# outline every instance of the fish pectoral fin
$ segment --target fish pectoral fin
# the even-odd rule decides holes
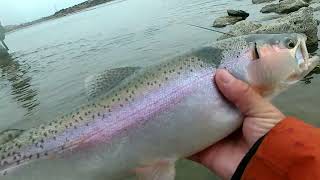
[[[8,142],[14,139],[20,135],[24,132],[24,130],[18,129],[8,129],[6,130],[5,130],[1,132],[0,133],[0,145]]]
[[[139,180],[174,180],[175,178],[175,161],[169,160],[161,160],[152,165],[142,167],[138,168],[135,169],[135,172]]]
[[[99,74],[91,76],[85,79],[85,87],[87,91],[89,98],[94,98],[107,93],[108,92],[122,81],[127,78],[142,68],[140,67],[123,67],[119,68],[111,69]]]

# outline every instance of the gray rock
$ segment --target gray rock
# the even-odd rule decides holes
[[[318,7],[314,7],[314,11],[320,11],[320,6],[316,6]]]
[[[243,20],[243,18],[241,17],[227,16],[223,16],[225,17],[220,17],[215,20],[213,24],[213,27],[226,27],[224,26],[235,24],[235,23]]]
[[[218,40],[226,39],[234,36],[238,36],[248,34],[253,31],[258,29],[263,26],[260,24],[256,24],[250,21],[244,20],[246,21],[242,21],[235,24],[228,33],[229,34],[225,34],[218,38]]]
[[[249,22],[240,22],[234,25],[229,33],[230,34],[234,34],[238,36],[240,35],[244,35],[252,33],[262,34],[263,33],[302,33],[306,34],[308,38],[307,45],[309,52],[313,52],[317,50],[318,45],[318,41],[317,32],[318,32],[317,25],[317,20],[313,16],[313,8],[309,7],[303,7],[299,11],[291,13],[287,16],[278,19],[269,24],[261,25],[254,24]],[[228,36],[224,35],[218,39],[228,38]],[[250,27],[254,25],[256,27]]]
[[[258,4],[263,3],[272,2],[276,0],[252,0],[253,5],[254,4]]]
[[[242,17],[242,19],[247,19],[245,18],[249,17],[249,13],[246,12],[242,10],[227,10],[228,15],[231,16],[238,17]]]
[[[293,12],[298,10],[303,7],[308,7],[309,5],[308,3],[302,0],[284,0],[280,2],[281,3],[267,5],[262,8],[261,11],[263,13],[270,13],[272,12],[280,14],[285,14]]]
[[[311,4],[320,3],[320,0],[311,0],[309,3]]]

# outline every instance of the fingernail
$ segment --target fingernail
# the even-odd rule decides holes
[[[219,70],[219,78],[222,82],[223,83],[226,85],[230,83],[231,83],[234,78],[233,77],[228,71],[224,70]]]

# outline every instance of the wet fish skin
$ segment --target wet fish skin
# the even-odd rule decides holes
[[[210,45],[190,53],[135,72],[107,93],[98,97],[91,103],[80,107],[77,111],[44,125],[28,130],[12,141],[0,146],[0,169],[3,176],[12,179],[55,179],[59,178],[72,179],[109,179],[118,178],[131,173],[136,167],[150,166],[160,161],[165,160],[173,162],[178,159],[192,154],[223,138],[240,126],[241,122],[241,114],[221,96],[212,80],[218,65],[226,68],[236,76],[250,83],[250,79],[246,78],[248,65],[252,60],[252,42],[260,42],[269,43],[287,37],[298,37],[295,35],[251,35],[223,41],[214,45]]]

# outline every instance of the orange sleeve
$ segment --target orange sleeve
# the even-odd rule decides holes
[[[288,117],[282,121],[272,129],[264,139],[255,154],[250,161],[247,166],[241,179],[246,180],[311,180],[320,179],[320,129],[314,127],[292,117]]]

